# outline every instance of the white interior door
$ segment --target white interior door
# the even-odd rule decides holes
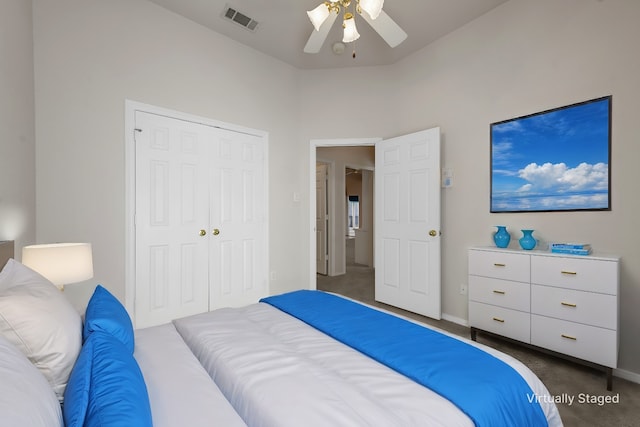
[[[375,300],[436,319],[441,319],[440,255],[440,128],[433,129],[382,141],[376,144],[375,159],[375,188]]]
[[[208,142],[199,125],[190,122],[137,111],[135,115],[136,127],[136,176],[135,191],[136,195],[135,238],[136,242],[135,307],[136,327],[142,327],[163,323],[172,319],[208,310],[209,289],[207,251],[208,243],[206,237],[200,235],[200,229],[207,230],[209,221],[209,199],[207,177]]]
[[[324,163],[318,163],[316,166],[316,252],[316,272],[323,275],[328,274],[328,209],[327,175],[328,165]]]

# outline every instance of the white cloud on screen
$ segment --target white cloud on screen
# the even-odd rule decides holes
[[[531,163],[518,172],[518,176],[528,182],[518,190],[524,192],[534,191],[539,192],[546,193],[551,191],[555,193],[573,193],[583,191],[599,191],[608,189],[608,165],[604,163],[591,164],[583,163],[574,168],[569,168],[563,163],[554,164],[546,163],[539,165],[535,163]]]

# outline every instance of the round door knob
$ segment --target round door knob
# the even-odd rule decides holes
[[[220,234],[220,233],[219,229],[215,228],[212,233],[216,236]]]
[[[199,233],[200,236],[204,236],[206,235],[206,231],[203,229],[201,229]]]
[[[433,237],[437,236],[437,231],[435,230],[430,230],[429,233],[430,236]]]

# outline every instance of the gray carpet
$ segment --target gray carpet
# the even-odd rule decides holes
[[[513,356],[525,364],[538,375],[547,387],[551,395],[564,400],[557,404],[564,425],[568,427],[579,426],[596,426],[609,427],[640,426],[640,385],[614,376],[612,392],[606,391],[606,378],[603,372],[520,346],[479,332],[477,342],[493,347]],[[365,266],[355,264],[353,258],[353,239],[347,239],[347,274],[333,277],[317,275],[317,289],[338,293],[369,304],[387,309],[465,337],[469,338],[469,328],[445,320],[437,321],[376,302],[374,298],[374,284],[373,270]],[[598,404],[604,399],[613,399],[618,402]],[[568,402],[573,396],[573,403]]]

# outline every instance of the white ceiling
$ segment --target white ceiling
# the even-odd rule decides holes
[[[407,39],[395,48],[390,48],[378,34],[361,18],[355,18],[361,38],[354,43],[348,44],[342,56],[332,53],[331,45],[343,37],[340,19],[336,20],[323,47],[318,54],[304,54],[303,49],[309,36],[314,29],[306,14],[307,10],[315,8],[323,0],[148,0],[252,48],[302,69],[333,68],[391,64],[405,57],[494,8],[508,0],[386,0],[383,9],[408,35]],[[256,32],[252,32],[222,17],[226,5],[259,22]],[[352,59],[354,44],[357,55]]]

